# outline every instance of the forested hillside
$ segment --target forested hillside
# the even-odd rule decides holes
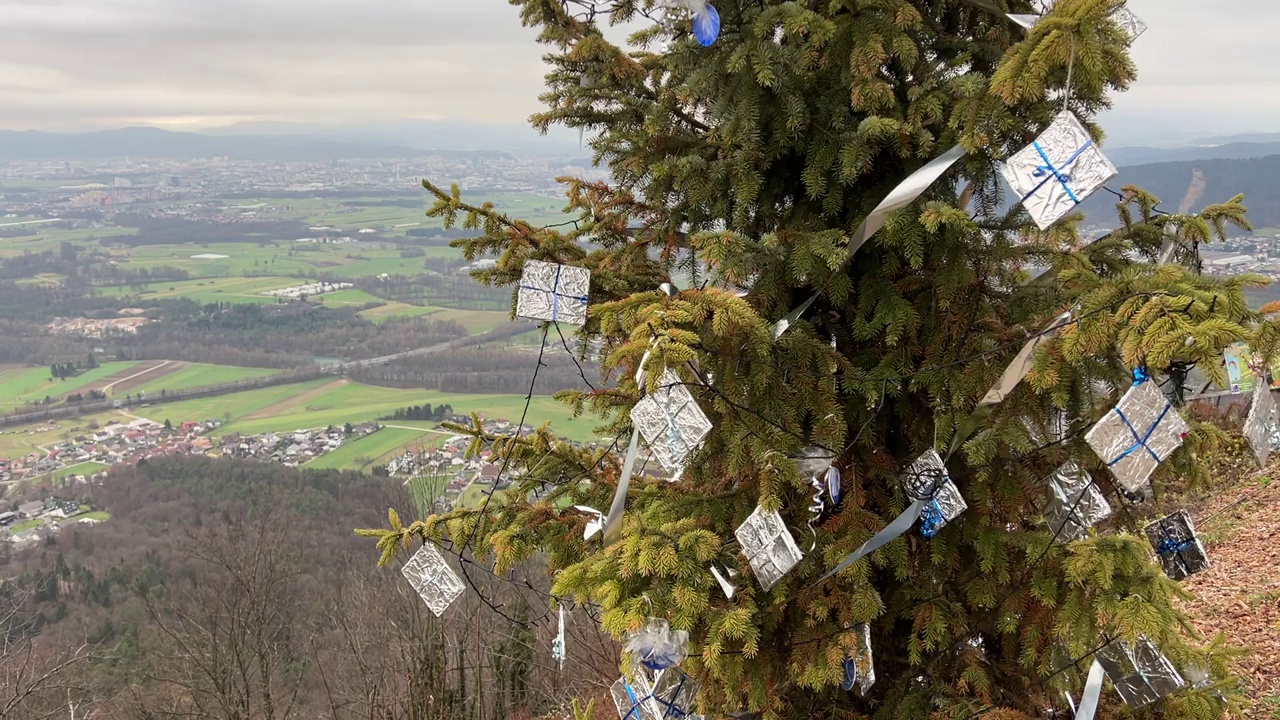
[[[95,718],[207,716],[274,719],[288,717],[467,719],[526,717],[546,711],[557,698],[592,694],[612,680],[615,652],[582,609],[569,613],[569,657],[562,673],[546,654],[554,628],[546,606],[544,578],[521,569],[508,582],[491,577],[480,565],[470,566],[473,581],[502,603],[505,615],[530,622],[528,628],[501,622],[472,593],[463,601],[476,604],[444,625],[432,617],[397,572],[372,570],[372,549],[353,536],[349,528],[380,522],[374,509],[395,506],[412,513],[399,486],[354,473],[286,470],[276,466],[202,459],[173,459],[116,469],[107,482],[80,498],[112,512],[112,521],[96,527],[69,525],[37,549],[3,559],[4,597],[11,613],[0,613],[12,642],[0,659],[0,675],[11,678],[26,668],[26,682],[0,686],[0,715],[32,719],[67,710],[68,703],[95,707]]]
[[[1107,185],[1118,191],[1123,185],[1137,185],[1163,200],[1162,209],[1171,212],[1176,211],[1192,180],[1193,170],[1199,169],[1204,173],[1205,189],[1199,200],[1190,208],[1193,212],[1210,204],[1223,202],[1240,192],[1245,195],[1250,220],[1255,227],[1280,227],[1280,155],[1252,159],[1212,159],[1121,167],[1119,177]],[[1082,204],[1091,221],[1114,222],[1116,196],[1101,191]]]

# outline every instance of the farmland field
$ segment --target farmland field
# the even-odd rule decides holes
[[[396,302],[388,302],[384,305],[359,312],[359,316],[376,323],[380,323],[399,318],[419,317],[439,312],[439,308],[412,305]]]
[[[262,295],[263,292],[298,285],[301,281],[296,278],[280,277],[227,277],[151,283],[138,289],[128,286],[104,287],[98,289],[102,295],[136,296],[154,299],[180,298],[185,297],[200,303],[232,302],[237,303],[276,303],[277,298]]]
[[[135,368],[142,369],[144,364],[136,362],[108,362],[74,377],[63,380],[52,379],[50,369],[46,367],[28,368],[12,368],[0,373],[0,412],[11,412],[30,401],[43,400],[46,396],[57,399],[95,385],[112,376]]]
[[[392,457],[403,452],[406,448],[414,448],[437,444],[448,436],[424,430],[417,430],[406,427],[386,427],[375,433],[346,444],[334,451],[321,456],[306,464],[307,468],[324,469],[347,469],[367,471],[376,465],[384,464]]]
[[[149,395],[158,394],[161,390],[174,391],[233,382],[275,374],[283,371],[274,369],[211,365],[203,364],[179,363],[180,368],[168,374],[132,388],[130,392],[134,394],[145,393]]]
[[[459,413],[478,412],[486,418],[518,421],[524,406],[524,398],[516,395],[482,395],[448,394],[427,390],[412,390],[367,386],[345,380],[320,379],[306,383],[265,388],[215,397],[155,405],[133,410],[136,414],[158,422],[168,419],[175,423],[211,419],[229,419],[217,434],[278,432],[370,421],[402,407],[427,403],[434,405],[449,404]],[[597,439],[592,430],[597,423],[593,417],[573,419],[571,410],[549,397],[539,396],[532,401],[527,421],[536,425],[551,420],[553,432],[573,440],[586,441]],[[427,428],[431,424],[394,422],[398,425]]]

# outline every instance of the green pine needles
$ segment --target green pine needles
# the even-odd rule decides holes
[[[538,228],[428,183],[438,202],[429,214],[478,232],[458,244],[469,258],[497,255],[497,267],[476,273],[485,284],[513,286],[529,258],[591,268],[589,337],[604,341],[602,390],[559,394],[579,411],[599,416],[604,436],[629,436],[628,411],[668,368],[683,379],[716,427],[677,483],[638,478],[631,484],[620,542],[581,541],[588,518],[570,505],[607,509],[620,473],[621,453],[578,450],[544,429],[513,441],[470,427],[475,451],[491,446],[520,472],[481,512],[465,509],[376,532],[384,564],[418,540],[463,542],[504,570],[536,557],[556,572],[553,593],[600,606],[605,630],[619,637],[656,615],[692,635],[685,671],[702,680],[699,709],[710,718],[748,709],[772,718],[1040,718],[1081,689],[1091,653],[1110,641],[1150,637],[1178,667],[1201,666],[1223,683],[1177,693],[1154,707],[1165,716],[1198,720],[1223,716],[1227,649],[1198,638],[1176,605],[1185,591],[1163,575],[1139,526],[1165,508],[1128,503],[1082,437],[1129,386],[1133,368],[1144,367],[1159,381],[1193,365],[1220,380],[1223,348],[1242,339],[1270,355],[1280,337],[1275,324],[1246,305],[1243,290],[1266,282],[1258,277],[1210,278],[1197,273],[1198,247],[1248,225],[1241,197],[1190,215],[1160,213],[1155,198],[1129,187],[1118,202],[1119,228],[1102,239],[1080,237],[1077,214],[1040,233],[1018,206],[1003,213],[998,163],[1031,141],[1066,105],[1086,123],[1136,78],[1124,34],[1109,17],[1121,0],[1063,0],[1029,32],[996,11],[1034,12],[1026,0],[717,0],[723,34],[705,49],[679,24],[668,52],[646,2],[616,0],[609,15],[586,17],[584,4],[554,0],[511,0],[550,48],[544,111],[532,123],[585,129],[597,161],[612,170],[612,184],[564,179],[573,226]],[[779,511],[806,551],[809,487],[788,458],[810,444],[837,450],[846,499],[817,529],[817,548],[768,593],[761,590],[734,541],[734,530],[758,505]],[[970,509],[929,541],[912,531],[824,583],[817,580],[908,506],[899,474],[929,448],[939,450]],[[1116,510],[1087,540],[1056,544],[1041,515],[1049,474],[1070,458],[1091,473]],[[845,262],[849,237],[867,213],[910,173],[957,143],[969,151],[956,167]],[[1025,342],[1069,309],[1077,320],[1040,346],[1030,375],[1003,403],[975,415],[976,405]],[[1195,424],[1184,445],[1156,474],[1157,487],[1208,481],[1197,458],[1221,438],[1214,428]],[[870,622],[877,681],[865,698],[840,689],[842,659],[856,647],[850,627]],[[770,326],[816,291],[818,302],[776,342]],[[710,563],[742,569],[735,598],[727,600],[709,571]],[[604,25],[626,21],[640,27],[626,50],[605,37]],[[1066,440],[1045,444],[1046,423],[1059,410],[1070,420]],[[1165,240],[1174,241],[1174,263],[1155,262]],[[636,385],[635,370],[648,350],[646,389]],[[669,295],[658,286],[674,279],[681,289]]]

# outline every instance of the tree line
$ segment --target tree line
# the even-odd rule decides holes
[[[563,697],[592,696],[603,702],[616,671],[614,644],[580,608],[569,613],[564,672],[549,655],[555,624],[547,621],[549,580],[535,562],[516,568],[522,583],[511,583],[471,570],[474,586],[437,620],[394,568],[372,569],[370,552],[348,528],[376,523],[388,503],[408,516],[413,506],[400,484],[350,472],[293,470],[274,465],[202,458],[166,458],[113,469],[108,480],[76,497],[112,512],[112,520],[91,528],[73,523],[26,552],[5,547],[0,566],[9,581],[0,587],[2,629],[16,639],[0,651],[0,673],[26,668],[30,678],[61,667],[31,692],[0,686],[0,702],[21,695],[5,718],[32,720],[54,713],[109,719],[201,717],[276,720],[310,718],[405,720],[503,720],[563,713]],[[479,593],[503,611],[492,611]]]
[[[449,404],[442,404],[435,407],[428,403],[424,405],[417,405],[397,409],[391,414],[377,419],[384,421],[406,420],[425,421],[433,421],[437,422],[445,419],[454,414],[453,407]]]

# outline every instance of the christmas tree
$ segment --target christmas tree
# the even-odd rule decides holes
[[[459,243],[468,258],[498,257],[477,279],[521,292],[531,260],[592,271],[582,338],[603,341],[602,379],[558,397],[600,420],[612,447],[587,450],[557,439],[551,427],[509,438],[470,426],[474,451],[492,447],[514,484],[475,507],[376,530],[384,564],[424,542],[491,562],[497,574],[536,559],[554,573],[553,595],[599,606],[603,628],[622,640],[656,616],[689,633],[689,653],[678,669],[701,684],[693,711],[711,717],[746,711],[768,718],[1039,718],[1065,709],[1064,691],[1078,697],[1095,654],[1147,642],[1184,673],[1195,666],[1209,677],[1147,706],[1178,718],[1220,718],[1231,696],[1223,648],[1196,635],[1174,605],[1183,592],[1154,559],[1142,525],[1172,511],[1153,494],[1119,481],[1118,459],[1100,457],[1084,438],[1130,388],[1160,385],[1178,411],[1190,367],[1222,381],[1222,349],[1242,339],[1271,351],[1279,334],[1243,297],[1261,278],[1200,275],[1197,248],[1247,224],[1241,197],[1191,215],[1162,213],[1155,198],[1133,187],[1117,191],[1117,228],[1101,238],[1082,236],[1080,213],[1033,223],[1031,197],[1048,183],[1079,203],[1078,178],[1053,165],[1037,138],[1068,112],[1084,122],[1096,153],[1104,135],[1092,118],[1137,77],[1127,51],[1135,36],[1121,0],[1059,0],[1043,14],[1026,0],[722,0],[663,8],[644,1],[511,0],[549,48],[546,107],[533,124],[581,129],[610,183],[564,178],[572,223],[540,228],[427,182],[438,201],[430,214],[477,232]],[[686,459],[668,456],[675,480],[638,476],[620,493],[626,438],[638,434],[632,411],[646,397],[657,407],[684,391],[711,422]],[[766,579],[734,532],[756,512],[779,515],[803,558]],[[1151,477],[1156,489],[1207,481],[1198,458],[1222,437],[1212,426],[1193,424]],[[1055,524],[1050,479],[1070,462],[1116,511],[1078,523],[1082,493]],[[1001,167],[1030,146],[1045,156],[1031,194],[1008,192]],[[937,157],[947,161],[888,215],[872,211]],[[904,514],[915,526],[833,574],[842,561]],[[946,479],[968,509],[937,504]],[[564,341],[564,323],[546,323],[542,345]],[[933,450],[946,472],[915,473]],[[662,456],[665,439],[643,435],[639,444]],[[623,655],[620,671],[640,672],[635,656]],[[582,539],[589,522],[614,525]],[[876,679],[865,677],[869,649]]]

